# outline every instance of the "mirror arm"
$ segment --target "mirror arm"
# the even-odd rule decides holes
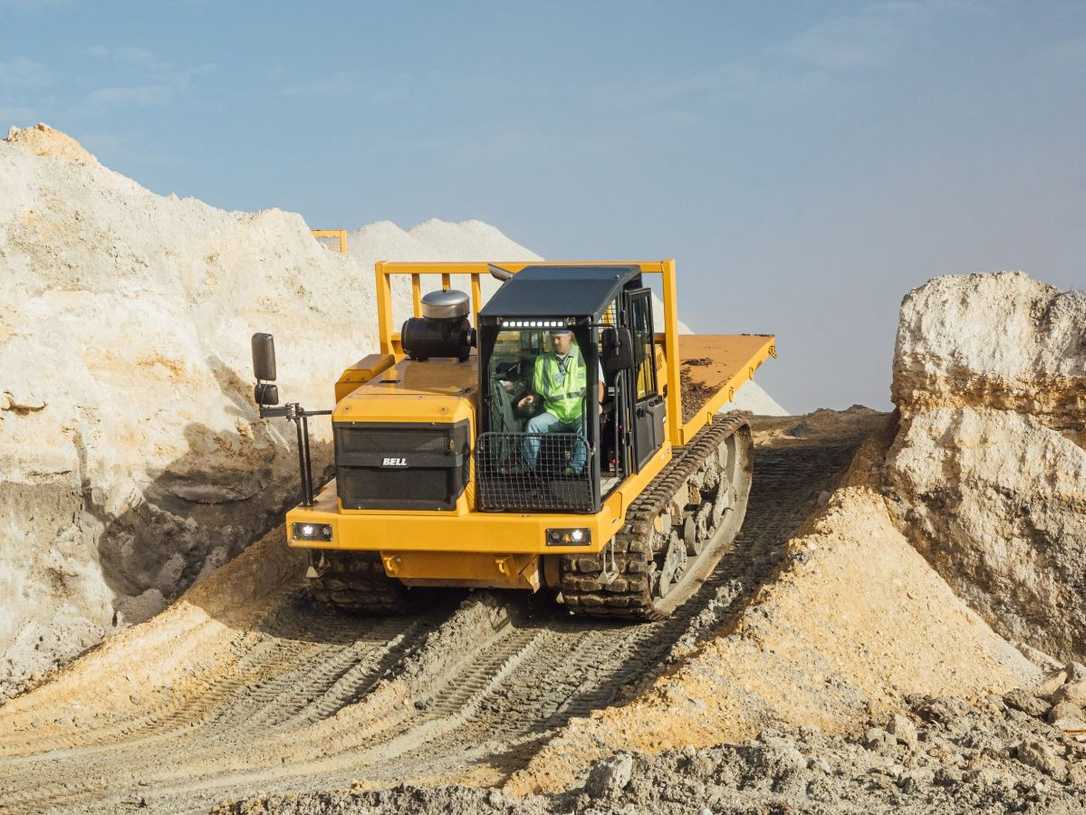
[[[308,426],[308,418],[314,416],[331,416],[333,410],[306,411],[299,403],[288,403],[281,407],[272,407],[258,406],[260,418],[275,418],[282,417],[294,422],[296,426],[300,473],[302,485],[302,506],[312,506],[314,502],[314,494],[312,478],[312,466]]]

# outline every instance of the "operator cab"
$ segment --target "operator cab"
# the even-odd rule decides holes
[[[639,269],[632,266],[571,267],[544,265],[525,268],[502,287],[479,313],[480,386],[481,390],[480,433],[476,447],[478,508],[485,511],[513,511],[595,513],[601,501],[630,474],[639,471],[664,441],[664,401],[657,382],[653,337],[651,292],[643,286]]]

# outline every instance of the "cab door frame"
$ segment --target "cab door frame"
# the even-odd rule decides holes
[[[623,292],[623,324],[629,329],[634,342],[635,367],[625,376],[627,400],[632,409],[632,460],[634,472],[639,472],[663,444],[666,437],[666,402],[660,394],[655,365],[654,332],[652,309],[652,293],[650,288],[638,288]]]

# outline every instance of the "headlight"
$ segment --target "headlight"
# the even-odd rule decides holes
[[[292,538],[298,540],[327,541],[331,541],[332,537],[332,527],[328,524],[306,523],[293,523]]]
[[[572,529],[548,529],[546,532],[546,542],[548,546],[583,546],[591,543],[591,533],[589,529],[585,528],[576,528]]]

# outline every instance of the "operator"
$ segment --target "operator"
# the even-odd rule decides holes
[[[542,401],[543,411],[529,420],[526,427],[527,434],[558,432],[577,434],[570,463],[564,473],[568,475],[579,475],[584,471],[587,455],[584,427],[584,406],[587,387],[586,365],[571,330],[561,329],[550,332],[553,352],[545,352],[535,359],[530,392],[517,401],[517,407],[526,412],[534,411]],[[541,442],[537,435],[530,435],[524,440],[523,455],[528,465],[534,469],[537,465]],[[599,370],[598,401],[602,403],[605,392],[602,365]]]

